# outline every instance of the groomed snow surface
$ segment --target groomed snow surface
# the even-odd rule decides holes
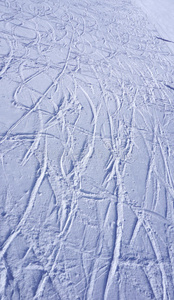
[[[172,0],[132,0],[132,2],[140,6],[149,17],[151,22],[155,26],[159,33],[162,38],[167,42],[168,42],[168,45],[172,50],[174,53],[174,1]]]
[[[9,300],[174,300],[174,56],[165,36],[160,33],[140,7],[128,0],[66,0],[37,0],[0,0],[0,7],[0,264],[0,299]]]

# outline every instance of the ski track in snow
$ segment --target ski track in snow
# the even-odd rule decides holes
[[[166,300],[174,300],[174,159],[174,80],[173,54],[147,19],[143,12],[128,0],[108,1],[58,1],[6,0],[0,2],[0,183],[0,299],[5,300],[32,299],[73,300],[145,300],[149,299]]]

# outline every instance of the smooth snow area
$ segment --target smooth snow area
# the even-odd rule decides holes
[[[172,0],[133,0],[136,4],[140,6],[150,18],[151,21],[155,26],[159,32],[160,33],[160,37],[166,40],[168,40],[168,45],[172,50],[174,53],[174,1]]]
[[[170,38],[159,34],[155,21],[151,22],[147,14],[136,5],[129,0],[73,0],[69,1],[57,0],[1,0],[0,5],[0,299],[5,300],[165,300],[174,300],[174,68],[172,52],[164,40]],[[161,14],[161,5],[156,5],[156,15]],[[162,20],[170,20],[167,15]]]

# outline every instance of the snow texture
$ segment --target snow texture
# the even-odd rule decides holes
[[[146,9],[129,0],[59,0],[0,0],[0,300],[149,300],[174,300],[174,294],[174,58],[174,53],[169,45],[174,38],[159,31],[157,19],[149,18],[148,10],[161,14],[162,1],[146,1]],[[163,20],[172,20],[163,14]]]
[[[138,5],[139,5],[150,18],[151,21],[158,31],[163,38],[163,40],[169,43],[168,45],[172,50],[174,53],[174,1],[172,0],[143,0],[132,0]]]

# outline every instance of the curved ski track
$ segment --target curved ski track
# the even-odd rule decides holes
[[[128,0],[90,1],[59,1],[5,0],[0,2],[0,183],[0,299],[5,300],[32,299],[73,300],[126,300],[130,299],[145,300],[149,299],[174,300],[174,159],[174,80],[173,55],[143,13]]]

